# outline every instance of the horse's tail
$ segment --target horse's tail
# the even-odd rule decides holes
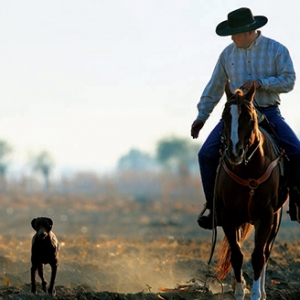
[[[225,235],[221,243],[221,250],[219,260],[216,267],[216,273],[218,278],[220,279],[224,279],[231,269],[231,251],[229,243],[226,237]],[[247,239],[251,232],[253,228],[253,226],[249,223],[245,223],[241,226],[240,231],[240,236],[239,241],[241,247],[243,243],[246,239]]]

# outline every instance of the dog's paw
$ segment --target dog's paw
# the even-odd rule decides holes
[[[53,295],[51,296],[56,296],[56,292],[55,288],[51,288],[53,289],[49,288],[48,290],[48,294]]]
[[[47,282],[45,281],[43,282],[42,283],[42,289],[46,294],[47,290]]]

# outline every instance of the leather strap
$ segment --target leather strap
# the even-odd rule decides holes
[[[224,169],[229,176],[238,183],[242,185],[246,186],[250,188],[248,202],[247,206],[248,210],[248,215],[250,223],[252,221],[251,210],[251,205],[253,197],[255,190],[258,186],[269,178],[274,168],[276,167],[280,160],[283,155],[284,155],[285,151],[283,150],[280,154],[275,160],[271,162],[263,175],[258,179],[249,179],[245,180],[241,178],[231,171],[227,166],[223,158],[221,161],[221,163]]]
[[[245,186],[249,187],[251,189],[255,189],[262,183],[268,179],[272,172],[279,162],[281,158],[284,154],[284,151],[282,151],[278,157],[273,161],[271,162],[263,175],[258,179],[249,179],[245,180],[241,178],[231,171],[227,166],[223,158],[221,162],[223,167],[227,174],[238,183]]]

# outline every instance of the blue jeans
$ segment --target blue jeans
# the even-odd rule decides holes
[[[202,146],[198,154],[198,159],[203,188],[207,203],[207,208],[211,209],[212,208],[215,179],[217,169],[219,161],[220,139],[220,135],[223,127],[222,120],[220,121],[211,132]],[[285,149],[286,153],[292,160],[292,165],[297,169],[293,171],[296,179],[298,189],[300,190],[300,141],[294,132],[286,122],[282,116],[278,107],[270,107],[268,108],[261,108],[261,112],[266,115],[267,119],[275,126],[275,131],[281,143],[282,148]]]

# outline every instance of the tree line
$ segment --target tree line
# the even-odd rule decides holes
[[[197,154],[200,147],[198,144],[193,143],[188,139],[175,136],[161,138],[156,144],[155,153],[153,154],[134,148],[131,149],[118,159],[116,167],[117,171],[126,171],[130,170],[137,171],[159,171],[163,170],[169,172],[176,173],[180,175],[184,175],[198,172]],[[28,165],[33,172],[41,175],[44,182],[44,189],[48,191],[49,183],[49,179],[55,165],[52,155],[47,151],[42,151],[34,155],[31,155],[28,159]],[[0,180],[4,180],[6,177],[11,163],[11,156],[14,150],[12,146],[5,140],[0,140]]]
[[[29,157],[28,161],[28,165],[34,173],[38,173],[43,176],[44,184],[44,189],[48,191],[49,185],[49,180],[50,174],[54,166],[54,159],[48,151],[42,151],[38,153]],[[2,182],[6,178],[11,162],[11,156],[14,150],[12,146],[8,142],[4,140],[0,140],[0,179]]]
[[[117,164],[117,169],[122,171],[127,170],[146,171],[159,170],[163,169],[164,170],[181,174],[198,172],[198,165],[197,156],[200,146],[197,144],[193,143],[188,139],[171,135],[170,137],[165,137],[159,140],[156,145],[154,154],[149,153],[135,148],[131,149],[125,154],[120,157]]]

